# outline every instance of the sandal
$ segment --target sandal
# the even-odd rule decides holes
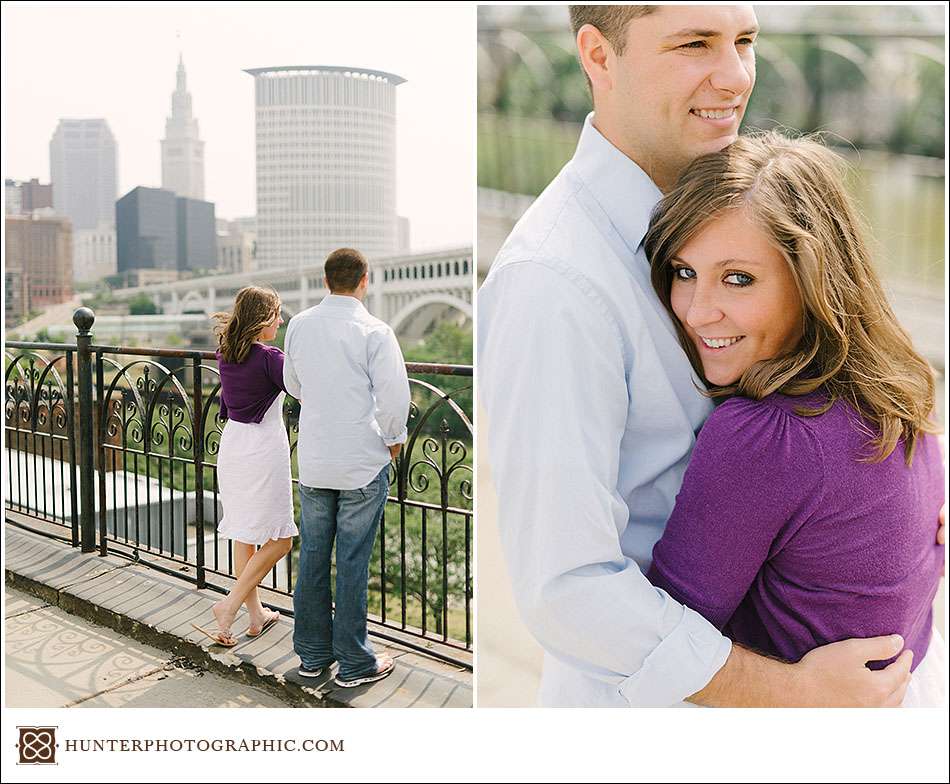
[[[335,677],[334,681],[336,685],[344,688],[350,688],[378,681],[383,679],[390,675],[394,671],[395,663],[391,657],[387,656],[382,656],[377,659],[377,666],[376,671],[367,675],[348,679],[341,679],[339,675]]]
[[[256,634],[251,634],[249,630],[245,633],[248,638],[255,639],[263,635],[267,631],[278,623],[281,617],[280,613],[276,611],[272,611],[272,613],[261,627],[260,631]]]
[[[220,631],[213,633],[202,627],[192,622],[192,627],[201,632],[212,640],[218,645],[229,648],[236,646],[238,644],[238,640],[232,636],[229,631]]]

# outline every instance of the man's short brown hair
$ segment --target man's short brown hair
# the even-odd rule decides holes
[[[626,32],[628,23],[633,19],[649,15],[657,10],[657,6],[651,5],[570,5],[569,9],[572,28],[575,39],[580,28],[586,24],[590,24],[597,28],[610,44],[618,55],[622,55],[626,44]]]
[[[332,252],[327,258],[324,264],[324,274],[328,286],[331,292],[351,292],[355,290],[368,270],[368,264],[362,253],[352,248],[341,248]]]

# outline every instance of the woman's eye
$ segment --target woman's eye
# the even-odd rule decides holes
[[[689,280],[695,277],[695,271],[690,268],[686,267],[679,267],[674,269],[674,275],[677,279],[682,280]]]
[[[728,284],[742,287],[750,285],[754,280],[751,275],[739,272],[729,273],[723,280]]]

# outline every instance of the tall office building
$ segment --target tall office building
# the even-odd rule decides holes
[[[72,228],[69,219],[58,216],[35,215],[5,216],[5,260],[11,269],[22,276],[18,281],[8,281],[6,285],[26,294],[18,299],[26,299],[28,309],[41,310],[51,305],[70,300],[73,295],[73,270]]]
[[[116,143],[105,119],[61,119],[50,143],[50,170],[53,189],[53,206],[57,213],[70,218],[74,230],[95,228],[102,223],[113,223],[117,186]]]
[[[162,188],[173,192],[179,196],[200,200],[204,200],[204,142],[199,138],[198,121],[192,115],[192,99],[186,85],[186,72],[180,55],[176,78],[176,88],[172,95],[172,112],[166,121],[165,137],[161,142]]]
[[[398,245],[396,209],[396,86],[406,81],[395,74],[365,69],[328,66],[292,66],[246,70],[255,78],[257,210],[257,265],[259,269],[296,268],[322,261],[331,250],[343,246],[356,247],[370,256],[394,253]]]
[[[178,197],[172,191],[139,186],[118,200],[115,206],[117,235],[116,240],[118,273],[146,270],[153,271],[149,276],[137,275],[138,279],[161,280],[175,279],[180,271],[199,269],[215,269],[217,260],[214,203]]]
[[[121,273],[139,269],[178,271],[177,210],[175,194],[170,191],[139,186],[135,188],[115,203],[117,239],[117,271]]]
[[[178,249],[177,262],[179,270],[214,270],[217,266],[215,204],[201,200],[180,197],[176,198],[177,217],[177,235]]]

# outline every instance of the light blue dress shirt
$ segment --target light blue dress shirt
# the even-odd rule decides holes
[[[389,445],[406,442],[410,395],[406,366],[397,340],[390,326],[371,315],[359,300],[351,296],[330,294],[318,304],[293,317],[286,332],[283,377],[286,390],[301,401],[297,453],[300,483],[310,487],[345,490],[361,488],[369,484],[390,461]]]
[[[704,687],[727,660],[732,644],[698,614],[652,586],[643,575],[671,511],[697,431],[713,406],[697,389],[698,383],[669,317],[652,289],[649,267],[641,243],[660,192],[646,174],[599,133],[588,116],[575,155],[519,221],[499,253],[478,295],[478,389],[487,418],[489,458],[498,499],[498,523],[516,602],[529,629],[546,651],[539,700],[545,706],[663,706],[676,704]]]

